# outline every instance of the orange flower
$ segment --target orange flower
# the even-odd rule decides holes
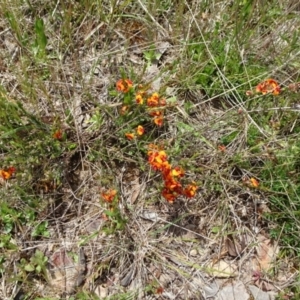
[[[257,93],[261,93],[264,95],[270,93],[271,93],[274,95],[278,95],[280,92],[280,87],[277,81],[273,79],[268,79],[264,81],[256,86],[256,91]]]
[[[14,172],[15,174],[16,169],[13,167],[9,167],[9,168],[2,170],[0,170],[0,177],[1,177],[6,180],[8,180],[13,174]]]
[[[149,115],[153,117],[157,117],[162,116],[162,111],[156,110],[155,111],[151,111],[150,110]]]
[[[148,161],[151,166],[154,170],[160,170],[160,171],[166,168],[167,162],[167,156],[165,152],[166,151],[160,150],[162,151],[148,151]]]
[[[147,106],[151,107],[155,107],[159,105],[159,97],[158,93],[153,93],[152,96],[147,99]]]
[[[172,191],[167,188],[164,188],[162,191],[162,195],[169,203],[173,203],[177,197],[178,195]]]
[[[139,125],[137,128],[137,134],[140,136],[144,134],[145,130],[143,127],[144,126]]]
[[[59,129],[57,130],[53,133],[53,137],[54,139],[61,140],[63,136],[62,130]]]
[[[160,127],[163,125],[163,117],[161,116],[157,117],[156,116],[153,120],[156,125]]]
[[[142,105],[144,101],[142,95],[142,93],[138,93],[135,98],[136,99],[136,103],[140,105]]]
[[[131,80],[127,79],[121,79],[117,81],[116,86],[117,91],[121,92],[126,93],[132,88],[133,84],[133,82]]]
[[[133,140],[135,137],[134,133],[125,133],[125,137],[126,136],[128,140]]]
[[[180,178],[184,176],[184,170],[180,167],[176,166],[178,167],[176,167],[173,169],[171,171],[172,176],[178,177]]]
[[[191,198],[195,196],[196,191],[198,187],[194,184],[190,184],[185,188],[184,193],[184,195],[189,198]]]
[[[172,191],[173,191],[180,194],[182,193],[182,187],[181,183],[174,178],[172,174],[172,171],[175,169],[164,169],[163,172],[163,179],[165,183],[165,187]]]
[[[184,195],[187,197],[192,198],[195,194],[197,187],[194,183],[189,185],[184,189],[183,189],[182,185],[179,180],[181,178],[184,176],[184,171],[181,167],[177,166],[173,168],[171,164],[168,161],[166,152],[163,150],[159,150],[159,146],[151,144],[147,147],[149,148],[148,155],[148,161],[150,165],[153,169],[161,172],[162,178],[164,182],[164,187],[162,191],[162,195],[168,202],[173,203],[179,195]]]
[[[165,187],[169,189],[170,191],[175,192],[179,194],[183,193],[182,192],[182,187],[181,183],[177,181],[173,178],[169,178],[169,179],[165,181]]]
[[[257,188],[259,185],[259,181],[252,177],[251,179],[250,177],[249,183],[251,187]]]
[[[117,194],[117,191],[113,189],[111,189],[106,192],[101,194],[102,197],[106,202],[111,203],[114,199]]]

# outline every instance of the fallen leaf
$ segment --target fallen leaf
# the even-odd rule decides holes
[[[271,240],[262,235],[258,235],[258,242],[256,248],[257,255],[256,256],[257,260],[259,264],[259,270],[256,269],[256,271],[260,271],[269,272],[272,267],[278,253],[279,249],[279,247],[274,245],[271,241]]]
[[[225,246],[227,250],[229,255],[233,257],[241,256],[240,255],[242,251],[242,248],[238,241],[233,237],[228,235],[225,241]]]
[[[74,262],[70,255],[66,250],[62,248],[57,251],[50,257],[49,262],[49,267],[47,270],[49,281],[50,286],[56,289],[58,293],[72,293],[76,287],[78,287],[83,282],[84,276],[84,272],[86,268],[84,253],[81,247],[78,253],[78,261]]]
[[[227,278],[236,276],[236,270],[235,266],[230,264],[230,263],[223,260],[221,260],[217,262],[217,263],[209,265],[209,269],[207,271],[212,275],[218,278]]]

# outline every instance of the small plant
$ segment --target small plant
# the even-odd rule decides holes
[[[121,79],[116,83],[117,90],[124,93],[124,102],[126,105],[121,110],[122,115],[133,109],[137,110],[140,115],[128,115],[128,118],[132,118],[136,116],[137,119],[147,113],[151,117],[154,124],[160,128],[163,124],[165,111],[173,105],[169,105],[164,97],[160,97],[158,93],[152,93],[151,95],[147,95],[146,91],[141,88],[135,93],[135,104],[133,101],[133,84],[131,80],[127,79]],[[164,183],[164,186],[162,191],[162,195],[169,203],[173,203],[176,198],[180,195],[183,195],[189,198],[194,197],[197,189],[196,183],[187,184],[184,188],[179,180],[184,176],[184,170],[178,166],[173,168],[167,159],[167,155],[165,151],[158,148],[158,146],[150,143],[148,153],[148,162],[154,170],[161,172]],[[126,132],[125,135],[129,140],[133,140],[137,137],[141,137],[145,132],[144,126],[138,125],[135,130],[135,132]],[[150,141],[151,136],[145,138],[146,143]]]
[[[127,220],[123,217],[119,208],[119,201],[117,192],[115,189],[111,189],[107,191],[106,191],[101,194],[102,199],[108,204],[109,209],[105,210],[103,218],[105,219],[107,224],[103,230],[105,232],[108,234],[112,234],[113,233],[117,230],[122,230],[124,229],[127,222]]]
[[[29,263],[26,259],[22,258],[20,262],[20,265],[23,270],[27,272],[34,272],[38,274],[42,274],[47,278],[46,266],[48,261],[48,259],[40,250],[36,250],[36,251],[32,257],[30,258]]]
[[[44,59],[46,55],[47,38],[45,32],[45,28],[44,24],[43,19],[37,19],[35,22],[35,28],[36,38],[33,46],[32,47],[34,55],[39,58]]]

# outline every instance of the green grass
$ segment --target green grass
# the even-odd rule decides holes
[[[1,171],[14,166],[16,171],[11,178],[0,182],[0,245],[1,299],[13,299],[19,291],[27,299],[67,299],[67,294],[52,288],[47,270],[51,255],[62,247],[73,253],[83,247],[88,267],[83,283],[72,291],[69,299],[99,299],[98,286],[105,286],[102,299],[148,299],[162,287],[164,292],[177,295],[178,299],[192,299],[201,292],[192,289],[193,274],[220,255],[225,236],[237,239],[247,232],[252,238],[244,252],[252,255],[258,231],[280,246],[279,260],[287,262],[287,266],[273,265],[278,272],[268,279],[276,281],[279,273],[294,274],[299,266],[300,246],[299,151],[299,91],[293,91],[287,87],[299,81],[299,20],[296,1],[274,0],[267,2],[249,1],[140,1],[37,1],[5,0],[0,3],[0,137]],[[196,196],[190,199],[181,196],[171,205],[160,195],[164,184],[160,173],[152,171],[147,161],[148,145],[152,143],[159,145],[167,152],[169,162],[184,169],[183,186],[193,182],[199,187]],[[150,93],[157,92],[167,100],[163,126],[156,127],[145,106],[137,106],[134,99],[140,85]],[[245,95],[267,78],[275,78],[280,84],[282,91],[279,95]],[[278,299],[287,295],[300,296],[299,278],[295,277],[278,295]],[[133,80],[134,88],[125,95],[116,91],[116,83],[120,78]],[[119,192],[113,203],[107,204],[100,195],[110,188]],[[136,131],[137,125],[143,125],[146,134],[131,142],[124,135]],[[120,114],[123,104],[132,107],[127,114]],[[199,257],[189,256],[190,247],[197,249]],[[251,177],[259,181],[259,187],[248,185]],[[185,294],[175,288],[184,284],[189,292]],[[174,285],[167,281],[168,277],[177,278]],[[269,209],[260,211],[261,204],[266,204]],[[55,139],[58,130],[63,136]],[[219,250],[211,251],[212,245]]]

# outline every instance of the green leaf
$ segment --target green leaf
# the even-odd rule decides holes
[[[24,269],[29,272],[33,272],[35,269],[33,265],[32,264],[29,264],[25,265]]]
[[[36,268],[37,273],[40,273],[42,269],[40,265],[37,265]]]
[[[36,37],[37,35],[36,39],[37,43],[41,50],[45,50],[47,43],[47,38],[45,34],[45,32],[44,23],[42,19],[37,19],[35,23],[35,27]]]

